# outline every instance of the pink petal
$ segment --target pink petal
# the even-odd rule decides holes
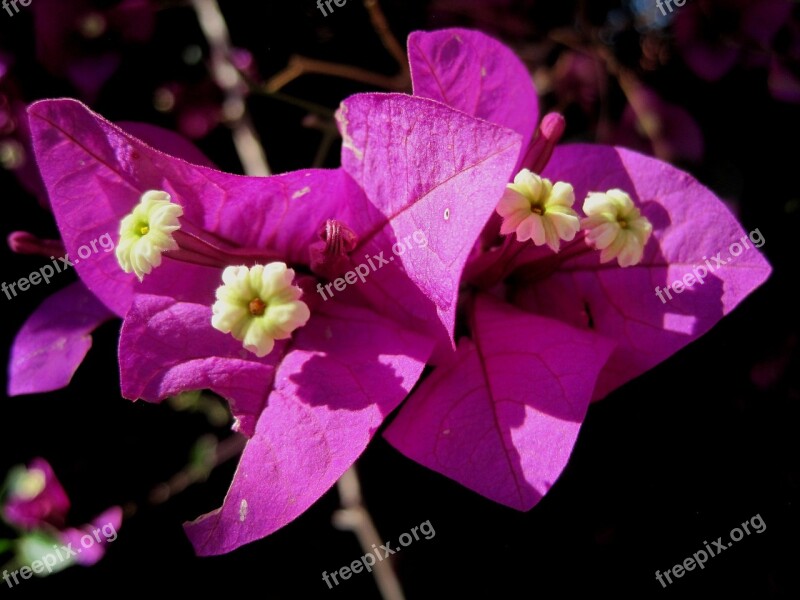
[[[122,394],[127,398],[156,402],[188,390],[209,389],[228,400],[237,419],[237,430],[252,437],[259,416],[264,408],[272,386],[276,367],[282,357],[287,342],[277,342],[275,350],[262,360],[243,348],[241,343],[211,327],[211,306],[175,301],[168,297],[139,294],[124,322],[120,339],[120,363]]]
[[[104,322],[115,316],[89,292],[79,281],[57,292],[42,303],[27,320],[17,335],[12,347],[9,368],[8,395],[13,396],[27,394],[42,393],[62,388],[68,385],[92,344],[91,333]]]
[[[71,544],[71,548],[76,552],[75,561],[82,566],[92,566],[101,560],[106,551],[106,545],[116,540],[122,523],[123,512],[120,507],[115,506],[108,509],[93,519],[92,522],[79,528],[71,528],[61,532],[61,542],[65,545]]]
[[[262,389],[269,394],[269,401],[258,422],[255,434],[246,447],[230,490],[221,508],[185,526],[198,555],[221,554],[268,535],[296,518],[326,492],[363,451],[382,421],[405,397],[419,377],[431,350],[431,343],[370,312],[329,302],[316,312],[307,326],[298,331],[272,382],[262,381]]]
[[[361,291],[383,306],[406,314],[409,305],[418,306],[420,293],[429,299],[428,314],[420,315],[420,308],[415,316],[425,318],[428,332],[435,328],[452,338],[459,282],[464,265],[478,235],[495,208],[512,173],[520,151],[519,136],[511,131],[471,117],[430,100],[397,94],[365,94],[352,97],[343,102],[338,116],[344,139],[342,166],[364,190],[368,199],[367,206],[351,218],[361,220],[353,230],[361,232],[359,245],[353,255],[360,260],[362,254],[390,253],[393,244],[417,231],[422,232],[428,241],[427,247],[405,252],[399,259],[410,283],[403,294],[397,288],[382,286],[382,293],[373,286],[361,286]],[[387,280],[390,271],[381,269],[373,281]]]
[[[585,415],[598,374],[610,355],[613,344],[600,336],[571,327],[550,319],[527,314],[495,300],[480,297],[476,307],[473,340],[462,340],[451,361],[438,367],[409,399],[383,435],[391,444],[408,457],[495,501],[519,510],[530,510],[552,486],[566,465]]]
[[[512,129],[522,136],[522,149],[527,148],[538,122],[538,100],[530,73],[514,52],[498,41],[480,32],[455,28],[428,32],[414,32],[408,38],[408,51],[415,95],[439,101],[466,113]]]

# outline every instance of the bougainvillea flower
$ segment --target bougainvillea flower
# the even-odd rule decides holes
[[[94,0],[41,0],[33,3],[30,9],[34,16],[35,35],[37,60],[53,74],[67,78],[83,95],[87,100],[93,100],[106,82],[120,66],[124,50],[129,46],[143,43],[150,39],[155,29],[155,8],[149,0],[124,0],[110,4]]]
[[[21,534],[14,544],[15,557],[10,564],[30,565],[47,557],[47,574],[57,572],[76,564],[87,566],[95,565],[105,555],[105,545],[116,540],[123,518],[122,509],[117,506],[111,507],[93,519],[90,523],[77,527],[64,527],[70,503],[67,495],[47,461],[38,458],[31,461],[28,467],[20,466],[11,470],[3,487],[4,493],[2,515],[5,521],[14,528],[21,530]],[[60,548],[66,551],[55,554],[52,550]]]
[[[301,171],[265,178],[230,175],[163,154],[71,100],[42,101],[29,108],[36,154],[66,248],[70,253],[96,235],[117,231],[148,191],[159,190],[180,207],[179,230],[161,231],[164,221],[137,223],[139,234],[168,233],[179,247],[164,250],[161,263],[139,282],[135,274],[125,274],[113,252],[74,265],[83,282],[105,304],[124,319],[119,348],[123,395],[155,402],[187,390],[210,389],[229,400],[240,431],[250,437],[222,508],[186,526],[188,534],[199,554],[220,554],[269,534],[298,516],[333,484],[359,455],[385,417],[400,403],[419,378],[435,342],[452,337],[460,276],[473,243],[492,211],[519,157],[520,135],[431,101],[402,95],[361,95],[345,101],[337,114],[343,137],[343,169]],[[214,318],[214,301],[245,302],[231,267],[254,268],[282,263],[291,268],[311,318],[303,325],[296,307],[271,314],[266,291],[249,300],[238,317],[275,319],[278,330],[291,321],[288,339],[269,326],[254,334],[275,336],[272,351],[259,358],[261,340],[238,339]],[[288,271],[271,269],[267,286],[271,290]],[[352,268],[329,283],[332,269],[341,269],[346,257]],[[414,247],[420,231],[429,243]],[[322,240],[327,251],[315,251]]]
[[[653,90],[639,83],[628,85],[629,104],[625,108],[618,124],[613,126],[606,141],[611,143],[654,156],[662,160],[671,162],[678,161],[698,162],[703,158],[705,145],[702,131],[692,115],[684,108],[666,101]]]
[[[536,246],[548,245],[553,251],[558,252],[561,240],[571,241],[580,228],[580,221],[576,212],[572,209],[575,199],[572,186],[563,182],[553,183],[524,168],[516,175],[513,183],[509,184],[498,206],[498,214],[504,218],[501,233],[505,235],[515,232],[517,241],[523,242],[531,239]]]
[[[620,148],[598,145],[555,145],[565,128],[561,116],[548,114],[522,155],[521,165],[551,181],[572,185],[577,205],[583,207],[582,231],[558,250],[519,239],[497,219],[491,221],[466,270],[461,322],[468,335],[459,341],[457,352],[439,366],[413,393],[384,434],[401,453],[500,503],[527,511],[548,491],[567,463],[588,404],[653,367],[710,329],[768,277],[771,267],[754,246],[757,239],[746,233],[723,203],[688,174],[658,160]],[[508,49],[480,33],[460,29],[410,35],[409,50],[415,92],[508,127],[530,140],[538,122],[530,79]],[[452,94],[441,82],[474,81],[470,94]],[[668,303],[663,288],[675,290]],[[499,196],[499,211],[510,218]]]
[[[795,4],[789,0],[699,0],[688,4],[675,13],[674,30],[677,47],[689,67],[699,76],[710,81],[717,81],[730,71],[744,58],[756,57],[769,51],[772,41],[776,34],[787,21]]]
[[[81,550],[73,557],[76,563],[83,566],[91,566],[99,562],[105,554],[107,544],[115,541],[122,523],[123,513],[121,507],[111,507],[96,517],[89,523],[77,528],[68,528],[58,533],[59,540],[63,545]]]
[[[10,524],[19,528],[29,530],[47,526],[59,528],[63,525],[70,507],[70,503],[65,491],[56,477],[50,464],[42,458],[36,458],[26,467],[17,467],[10,472],[4,486],[6,493],[2,509],[3,518]]]
[[[771,93],[774,98],[783,102],[800,103],[800,19],[792,18],[780,34],[785,38],[780,52],[774,52],[770,60],[768,76],[768,86]]]
[[[35,310],[23,326],[12,345],[8,373],[7,391],[10,396],[47,392],[66,386],[91,346],[91,332],[113,315],[79,283],[75,283],[57,292]],[[9,76],[0,72],[0,154],[10,162],[6,165],[14,171],[22,185],[33,194],[44,208],[49,209],[49,203],[40,174],[35,165],[25,105]],[[59,240],[41,240],[27,232],[14,232],[8,238],[12,252],[45,256],[48,263],[65,252]],[[47,266],[44,274],[55,273],[54,266]]]
[[[99,562],[106,553],[108,544],[116,540],[122,524],[123,510],[116,506],[108,509],[93,519],[90,523],[77,527],[71,527],[60,530],[47,527],[24,534],[15,542],[14,547],[16,555],[13,563],[20,566],[35,564],[35,561],[43,562],[47,568],[36,575],[44,577],[77,565],[89,567]]]
[[[8,371],[8,396],[42,393],[62,388],[68,385],[92,345],[92,331],[114,317],[114,313],[101,302],[79,281],[56,292],[36,308],[20,329],[12,345]],[[174,133],[154,126],[136,123],[121,123],[119,127],[173,155],[195,163],[210,166],[210,162],[193,145]],[[60,260],[66,252],[62,240],[43,240],[28,232],[14,232],[9,237],[9,246],[13,252],[46,257],[46,265],[56,257],[55,265],[60,268],[65,264]],[[36,177],[42,189],[41,203],[49,208],[49,203],[37,170]],[[62,273],[55,273],[53,277],[59,277]]]
[[[42,202],[46,196],[32,153],[26,115],[26,104],[23,99],[21,91],[12,73],[13,61],[12,57],[0,51],[0,167],[12,171],[23,187]]]

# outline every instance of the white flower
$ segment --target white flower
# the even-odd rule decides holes
[[[652,225],[647,218],[643,216],[628,194],[618,189],[612,189],[605,193],[590,193],[584,203],[583,210],[587,217],[581,221],[581,227],[588,230],[587,241],[601,251],[601,262],[605,263],[616,258],[622,268],[638,264],[642,259],[644,248],[652,233]]]
[[[180,228],[179,218],[184,214],[181,206],[172,202],[167,192],[151,190],[144,193],[135,209],[120,222],[120,237],[116,250],[116,257],[122,269],[127,273],[134,272],[140,281],[156,267],[161,264],[161,256],[163,252],[177,249],[179,247],[171,235]]]
[[[295,273],[282,262],[274,262],[267,265],[256,265],[250,268],[243,266],[227,267],[222,274],[223,285],[217,289],[216,296],[217,300],[213,307],[212,327],[224,333],[229,333],[243,344],[244,348],[262,358],[272,351],[275,340],[288,339],[294,330],[305,325],[310,317],[308,306],[300,300],[303,292],[300,288],[292,285]]]
[[[546,244],[555,252],[559,251],[561,241],[572,241],[580,228],[580,221],[576,212],[571,208],[575,201],[573,188],[569,183],[557,182],[554,186],[549,179],[544,179],[527,169],[523,169],[516,176],[513,183],[509,184],[496,210],[504,219],[500,232],[505,235],[516,232],[518,241],[523,242],[530,239],[538,246]]]

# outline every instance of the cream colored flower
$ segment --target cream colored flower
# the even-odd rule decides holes
[[[17,499],[26,500],[30,500],[37,497],[46,488],[46,475],[41,469],[27,469],[23,468],[19,473],[17,478],[13,480],[11,487],[11,492]]]
[[[308,306],[300,300],[303,292],[300,288],[292,285],[295,275],[294,271],[281,262],[274,262],[267,265],[256,265],[250,268],[243,266],[226,267],[222,275],[223,285],[217,289],[216,296],[217,300],[213,307],[212,327],[224,333],[229,333],[243,344],[244,348],[262,358],[272,351],[275,340],[288,339],[294,330],[305,325],[310,317]]]
[[[144,193],[135,209],[120,222],[120,237],[116,250],[116,257],[122,269],[127,273],[134,272],[140,281],[156,267],[161,264],[161,256],[163,252],[177,249],[178,245],[171,235],[180,228],[179,218],[184,214],[181,206],[171,201],[170,195],[163,191],[150,190]]]
[[[559,251],[561,241],[572,241],[580,228],[580,221],[576,212],[571,208],[575,201],[574,190],[570,184],[562,182],[553,183],[524,168],[508,186],[496,210],[504,219],[501,229],[502,234],[506,235],[516,232],[518,242],[523,242],[530,239],[538,246],[546,244],[555,252]]]
[[[626,267],[638,264],[642,259],[644,248],[652,233],[652,225],[634,204],[629,195],[620,189],[613,189],[603,193],[590,193],[584,203],[583,210],[587,217],[581,220],[581,227],[588,230],[587,241],[601,251],[601,262],[605,263],[617,258],[620,266]]]

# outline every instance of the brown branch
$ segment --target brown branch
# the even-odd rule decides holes
[[[236,433],[219,442],[215,436],[206,436],[199,439],[193,448],[193,452],[200,450],[201,454],[199,461],[193,460],[185,467],[168,480],[153,487],[146,498],[149,505],[161,505],[184,491],[192,485],[206,480],[213,469],[240,455],[243,450],[247,440],[244,436]],[[139,507],[135,502],[129,502],[123,507],[126,520],[135,515]]]
[[[407,78],[409,74],[409,68],[405,50],[391,31],[386,18],[377,0],[364,0],[364,5],[369,14],[372,25],[387,50],[397,62],[401,71]]]
[[[246,103],[247,86],[231,60],[233,52],[228,28],[219,6],[217,0],[191,0],[191,4],[196,13],[199,24],[208,42],[211,52],[210,70],[215,81],[225,94],[223,109],[227,125],[231,129],[235,147],[244,171],[247,175],[258,176],[267,176],[271,173],[263,147],[247,110]]]
[[[384,46],[399,66],[400,72],[394,76],[382,75],[356,66],[339,64],[301,56],[292,56],[287,66],[264,84],[263,88],[268,94],[277,92],[296,79],[304,75],[313,74],[331,76],[346,79],[374,87],[395,91],[409,91],[411,86],[410,73],[405,51],[389,28],[388,22],[377,0],[364,0],[364,5],[369,15],[373,28]]]
[[[294,56],[289,59],[289,64],[282,70],[267,81],[264,85],[264,89],[268,94],[277,92],[296,79],[304,75],[315,74],[343,78],[374,87],[396,91],[403,91],[408,89],[409,82],[407,73],[402,73],[395,76],[386,76],[358,67],[346,65],[299,56]]]
[[[365,555],[382,542],[370,515],[363,503],[360,484],[355,467],[351,466],[342,476],[337,483],[342,509],[333,514],[334,525],[339,529],[351,531],[355,534]],[[400,583],[390,563],[391,558],[376,563],[372,570],[382,598],[386,600],[401,600],[405,599]]]
[[[195,450],[199,447],[213,445],[213,453],[209,452],[207,457],[203,456],[200,464],[193,462],[166,481],[154,487],[148,496],[148,500],[151,505],[162,504],[192,485],[206,480],[213,469],[240,455],[247,441],[245,437],[239,434],[234,434],[220,442],[215,437],[201,438],[195,446]]]

